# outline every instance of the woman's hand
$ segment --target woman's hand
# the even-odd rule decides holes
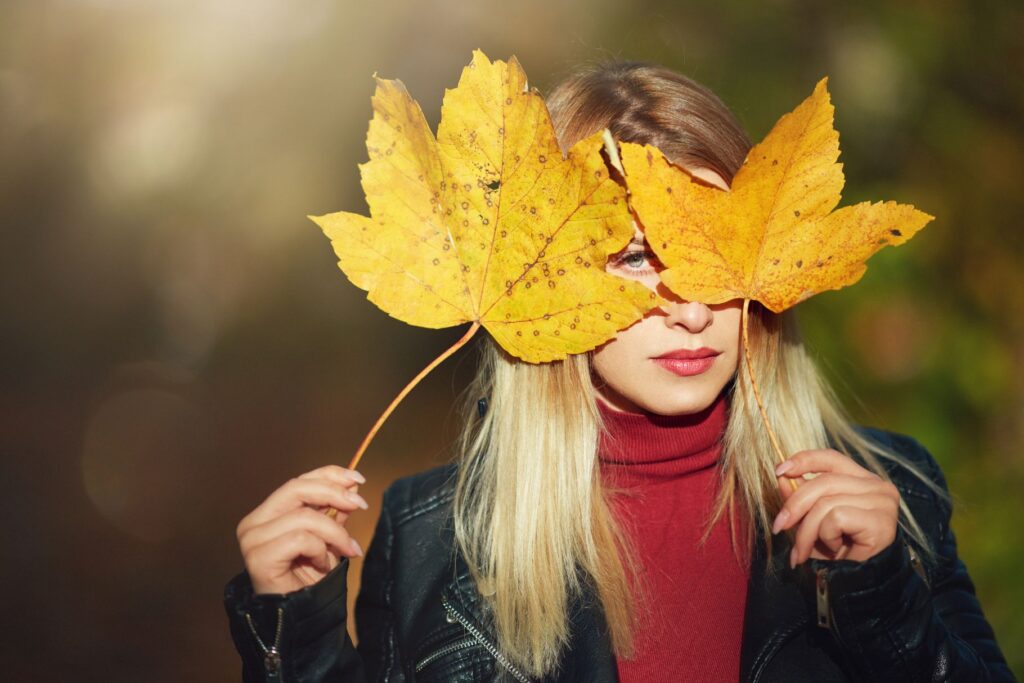
[[[358,484],[365,483],[365,478],[358,472],[337,466],[329,465],[301,475],[288,481],[272,493],[267,499],[241,520],[236,530],[241,552],[255,593],[288,593],[316,583],[338,564],[340,556],[362,556],[363,552],[344,527],[350,512],[358,508],[367,509],[367,503],[357,492]],[[329,507],[337,508],[338,514],[333,520],[321,511]]]
[[[854,460],[832,449],[799,451],[776,468],[784,503],[773,524],[772,534],[795,527],[796,531],[793,548],[790,555],[790,566],[794,567],[810,558],[865,561],[887,547],[895,540],[900,502],[900,495],[895,486],[857,464]],[[794,492],[788,480],[797,480],[800,485]],[[801,477],[811,472],[818,475],[808,481]]]

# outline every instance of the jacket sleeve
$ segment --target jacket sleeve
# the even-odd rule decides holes
[[[317,583],[287,594],[254,594],[250,578],[244,570],[226,585],[224,598],[232,639],[241,658],[243,683],[367,683],[372,681],[403,682],[396,663],[390,593],[391,582],[390,557],[392,542],[390,518],[385,505],[364,560],[361,588],[356,605],[357,630],[361,641],[357,650],[347,632],[347,573],[350,559],[342,557],[338,565]]]
[[[985,619],[964,563],[958,558],[955,538],[950,528],[951,504],[929,491],[935,527],[924,529],[934,543],[935,561],[929,571],[915,572],[903,532],[899,530],[895,543],[865,562],[812,560],[811,569],[825,573],[833,634],[868,681],[1015,681],[996,642],[994,632]],[[948,493],[946,482],[938,465],[924,447],[910,437],[893,434],[893,446]]]

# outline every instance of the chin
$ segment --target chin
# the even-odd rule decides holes
[[[712,395],[694,395],[682,397],[678,396],[647,397],[643,400],[633,400],[636,404],[648,412],[667,417],[682,415],[695,414],[707,409],[714,401],[718,394]]]

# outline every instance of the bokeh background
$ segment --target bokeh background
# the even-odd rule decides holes
[[[367,428],[406,381],[462,333],[410,328],[374,308],[338,271],[329,244],[306,214],[367,210],[358,182],[375,73],[402,80],[436,126],[444,88],[454,86],[474,47],[502,60],[515,53],[541,93],[581,62],[614,57],[662,62],[710,86],[734,109],[755,141],[829,75],[847,180],[844,204],[871,198],[910,202],[938,217],[908,245],[877,254],[858,286],[821,295],[799,306],[809,343],[859,421],[914,435],[939,458],[958,502],[954,527],[984,608],[1018,676],[1024,674],[1021,489],[1024,484],[1024,298],[1021,223],[1024,213],[1024,5],[986,0],[823,2],[819,0],[639,0],[412,1],[6,0],[0,7],[0,196],[3,288],[0,292],[0,482],[3,678],[12,681],[237,681],[240,672],[221,604],[222,586],[242,566],[233,532],[238,520],[287,478],[325,463],[346,464]],[[445,462],[458,424],[451,407],[474,368],[475,353],[466,349],[431,375],[395,413],[361,464],[371,508],[349,522],[364,548],[370,541],[382,490],[396,478]],[[351,600],[358,585],[358,561],[350,573]]]

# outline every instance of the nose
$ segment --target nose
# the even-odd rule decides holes
[[[681,326],[691,333],[698,333],[705,329],[713,321],[713,312],[708,306],[702,303],[690,301],[674,302],[663,308],[666,312],[665,323],[667,327]]]

